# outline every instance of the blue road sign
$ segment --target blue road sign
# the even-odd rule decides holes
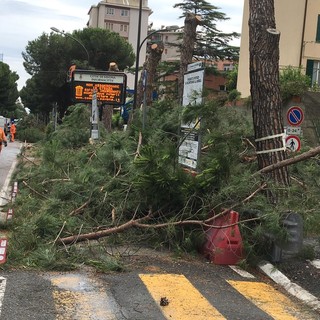
[[[287,119],[289,124],[293,126],[298,126],[303,122],[304,116],[303,111],[300,107],[296,106],[290,107],[287,113]]]

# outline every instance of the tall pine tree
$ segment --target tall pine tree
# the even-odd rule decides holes
[[[181,8],[183,13],[179,18],[184,18],[184,32],[181,47],[181,55],[179,76],[178,83],[178,93],[180,101],[182,100],[183,88],[183,76],[187,69],[187,65],[192,62],[194,56],[198,59],[214,60],[219,59],[238,59],[239,48],[229,45],[229,41],[240,35],[236,32],[230,33],[224,33],[217,28],[217,22],[227,20],[226,15],[218,10],[219,8],[211,4],[205,0],[185,0],[174,5],[174,8]],[[197,31],[198,26],[202,27]]]

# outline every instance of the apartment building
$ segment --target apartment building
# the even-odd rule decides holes
[[[275,10],[276,28],[281,32],[279,48],[280,52],[280,56],[279,65],[280,69],[286,66],[302,67],[303,71],[312,78],[312,83],[320,84],[320,0],[274,0]],[[240,50],[240,55],[238,71],[238,79],[237,90],[242,93],[242,97],[246,97],[250,95],[249,64],[249,30],[248,26],[249,12],[249,0],[244,0],[244,6]]]
[[[133,47],[135,54],[137,49],[137,42],[140,0],[105,0],[100,2],[96,5],[92,5],[88,13],[89,19],[87,27],[107,29],[118,33],[130,43]],[[149,15],[153,12],[148,6],[148,0],[142,0],[141,25],[141,31],[140,35],[141,41],[147,36]],[[146,44],[145,42],[139,53],[139,67],[144,63],[146,56]],[[133,88],[133,77],[128,76],[128,85]]]

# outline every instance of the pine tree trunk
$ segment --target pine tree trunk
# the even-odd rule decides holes
[[[105,129],[106,127],[107,132],[111,132],[112,130],[112,123],[113,109],[113,105],[103,105],[102,122],[103,122]]]
[[[144,63],[143,70],[141,74],[143,76],[145,69],[147,73],[147,78],[145,91],[146,97],[146,105],[149,106],[152,104],[152,95],[155,84],[155,80],[156,72],[158,66],[164,49],[164,43],[157,43],[159,44],[154,44],[150,47],[148,56],[146,62]],[[141,77],[138,84],[137,101],[137,106],[140,106],[142,104],[144,95],[143,86],[143,80]]]
[[[281,99],[279,81],[279,47],[280,33],[275,30],[274,0],[250,0],[249,5],[249,30],[250,72],[252,111],[255,134],[256,141],[258,165],[260,170],[265,167],[277,163],[286,159],[286,151],[271,151],[264,153],[260,153],[265,151],[279,149],[284,147],[282,137],[271,137],[284,133],[281,108],[282,103]],[[289,178],[286,166],[267,173],[267,178],[271,178],[276,182],[285,186],[289,186]]]
[[[113,105],[103,105],[102,117],[102,121],[108,133],[112,131],[112,123],[113,109]],[[113,62],[110,62],[108,71],[112,71],[116,72],[119,71],[117,63]]]
[[[187,69],[188,64],[192,63],[195,41],[196,43],[196,29],[200,22],[202,17],[189,13],[186,17],[184,23],[184,32],[182,44],[181,48],[180,61],[180,67],[178,81],[178,102],[182,102],[183,93],[184,75]]]

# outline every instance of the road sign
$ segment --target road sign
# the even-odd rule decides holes
[[[73,101],[77,102],[91,103],[94,90],[97,94],[97,101],[100,101],[106,104],[115,105],[121,105],[125,103],[126,93],[126,74],[119,72],[102,71],[90,70],[82,70],[76,69],[72,75],[72,97]]]
[[[297,136],[291,135],[286,137],[286,147],[289,151],[294,152],[296,152],[300,150],[301,146],[300,138]]]
[[[287,127],[286,128],[286,134],[287,136],[290,135],[300,136],[302,133],[301,127],[299,126],[289,126]]]
[[[292,106],[294,107],[289,108],[287,114],[287,119],[289,124],[293,126],[298,126],[303,122],[304,116],[303,111],[300,107],[296,106]]]

